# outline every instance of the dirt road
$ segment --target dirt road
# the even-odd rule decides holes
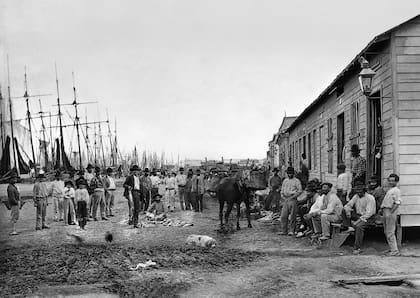
[[[23,207],[18,227],[20,234],[12,237],[8,235],[9,229],[8,225],[9,213],[4,206],[0,206],[0,297],[25,296],[53,297],[59,295],[74,297],[114,297],[119,296],[136,297],[302,297],[310,295],[314,297],[420,297],[420,291],[404,285],[393,287],[384,285],[366,286],[360,285],[344,287],[338,286],[329,281],[349,277],[420,273],[420,243],[417,237],[408,238],[402,251],[405,257],[382,257],[381,253],[386,247],[383,236],[379,234],[369,235],[363,255],[352,256],[350,243],[338,251],[320,250],[312,247],[308,240],[277,235],[278,225],[253,222],[254,228],[248,229],[244,220],[241,231],[225,234],[218,234],[217,204],[211,198],[204,213],[182,212],[171,213],[170,217],[193,223],[192,227],[168,227],[160,225],[135,230],[126,224],[127,214],[126,202],[119,191],[115,208],[116,216],[107,221],[89,222],[86,231],[81,231],[74,226],[66,226],[61,222],[53,222],[52,206],[48,205],[48,220],[51,230],[35,231],[35,210],[32,203],[28,203]],[[213,249],[193,248],[185,246],[185,240],[189,234],[205,234],[217,239],[217,247]],[[131,270],[135,265],[149,260],[156,262],[156,267],[147,269]],[[106,243],[103,236],[109,230],[114,237],[113,243]],[[83,238],[85,242],[79,243],[66,233],[74,233]]]

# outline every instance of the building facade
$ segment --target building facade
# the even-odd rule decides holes
[[[367,178],[374,175],[380,178],[384,185],[389,174],[396,173],[400,176],[400,186],[403,196],[403,203],[400,209],[401,226],[420,226],[420,15],[419,15],[375,37],[350,63],[318,97],[297,118],[288,128],[287,151],[288,160],[297,168],[302,154],[306,154],[311,178],[318,178],[323,181],[336,182],[338,164],[344,163],[350,171],[351,162],[350,149],[353,144],[358,144],[361,150],[361,155],[367,159]],[[376,73],[373,79],[372,92],[367,96],[362,93],[358,78],[361,68],[358,61],[361,56],[367,59],[371,67]]]

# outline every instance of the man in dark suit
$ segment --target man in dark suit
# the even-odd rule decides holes
[[[138,228],[138,216],[143,206],[142,201],[142,195],[140,177],[139,178],[140,169],[137,165],[133,165],[130,169],[130,175],[126,179],[123,185],[124,187],[124,197],[126,197],[128,201],[129,211],[129,224],[133,224],[133,228]]]

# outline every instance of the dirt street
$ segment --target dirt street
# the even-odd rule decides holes
[[[226,234],[218,234],[218,206],[214,199],[207,198],[205,213],[181,212],[170,213],[170,217],[195,224],[188,227],[179,227],[159,225],[135,229],[127,225],[127,203],[119,191],[116,199],[115,216],[108,221],[89,222],[85,231],[81,231],[77,226],[65,226],[63,222],[53,222],[52,204],[48,205],[47,217],[51,230],[35,231],[35,209],[32,202],[25,203],[18,224],[19,236],[9,236],[9,213],[3,204],[0,208],[0,297],[16,296],[51,297],[59,295],[71,297],[274,297],[377,297],[420,297],[420,291],[405,285],[394,286],[382,285],[360,285],[341,287],[330,281],[345,278],[398,274],[420,273],[420,241],[417,230],[409,232],[405,238],[402,257],[383,257],[382,252],[386,250],[385,239],[380,232],[368,234],[363,255],[355,256],[351,254],[351,238],[338,252],[312,247],[307,239],[298,239],[286,236],[277,236],[279,225],[253,221],[253,229],[248,229],[245,218],[241,222],[242,230]],[[210,249],[186,246],[185,241],[189,234],[201,234],[213,237],[217,240],[217,247]],[[156,262],[157,266],[144,269],[131,270],[138,264],[149,260]],[[107,230],[113,234],[113,243],[107,243],[103,238]],[[80,243],[67,233],[79,235],[84,241]]]

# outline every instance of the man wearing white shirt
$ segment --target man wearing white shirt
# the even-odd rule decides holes
[[[185,210],[185,188],[187,176],[184,173],[184,168],[181,167],[179,170],[179,174],[176,177],[176,181],[178,189],[178,195],[180,203],[181,209],[181,210]]]
[[[127,199],[128,197],[129,211],[131,208],[131,196],[132,198],[132,203],[133,207],[132,216],[129,220],[129,224],[133,224],[133,228],[138,228],[138,220],[139,212],[143,209],[142,198],[141,185],[139,176],[140,172],[140,168],[136,165],[135,165],[130,168],[131,175],[127,176],[124,186],[125,190],[124,195]]]

